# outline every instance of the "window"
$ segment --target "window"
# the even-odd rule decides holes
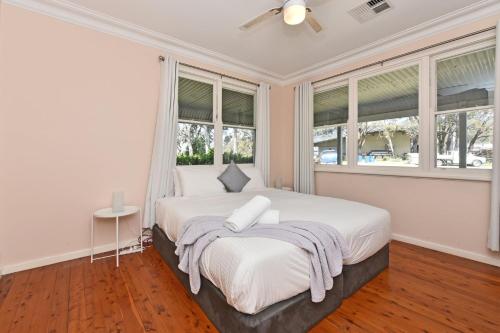
[[[347,133],[348,111],[348,85],[343,86],[314,94],[314,130],[313,134],[314,146],[314,159],[316,164],[331,165],[347,165]]]
[[[214,108],[214,89],[212,84],[193,80],[181,76],[179,79],[178,97],[179,101],[178,112],[177,159],[177,165],[187,165],[214,164],[214,124],[213,120]]]
[[[419,67],[416,65],[363,79],[358,81],[358,165],[416,167],[419,163],[419,72]]]
[[[434,163],[437,168],[459,168],[492,169],[494,96],[495,78],[495,48],[490,48],[436,61],[436,86],[435,99],[437,107],[435,114],[435,137],[436,143]]]
[[[228,164],[233,160],[237,163],[254,163],[255,124],[254,109],[254,95],[223,88],[222,91],[222,112],[223,134],[223,163]]]
[[[495,86],[495,34],[488,32],[394,59],[314,83],[314,124],[313,129],[315,170],[323,172],[359,173],[402,176],[487,180],[491,179],[495,106],[494,94]]]
[[[255,123],[255,102],[256,88],[234,80],[226,81],[215,75],[209,75],[184,69],[179,77],[178,88],[178,101],[177,165],[201,165],[205,164],[216,165],[228,164],[232,159],[237,163],[254,163],[256,130]]]

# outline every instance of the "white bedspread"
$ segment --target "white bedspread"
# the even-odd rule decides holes
[[[280,210],[280,220],[305,220],[326,223],[335,227],[344,237],[353,254],[343,264],[355,264],[371,256],[390,241],[390,214],[385,210],[360,203],[333,198],[308,195],[292,192],[270,189],[265,191],[220,194],[211,196],[166,198],[159,201],[157,209],[157,222],[171,240],[175,242],[183,224],[191,217],[205,215],[228,216],[237,208],[258,194],[269,197],[272,202],[272,209]],[[309,261],[305,252],[294,245],[274,239],[258,238],[223,238],[215,241],[205,249],[200,262],[201,273],[222,291],[227,298],[227,302],[241,312],[251,314],[256,313],[268,306],[301,293],[309,288]]]

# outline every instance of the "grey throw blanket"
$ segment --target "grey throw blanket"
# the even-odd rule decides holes
[[[189,274],[191,290],[194,294],[198,293],[201,284],[199,266],[199,260],[203,251],[207,246],[218,238],[229,237],[256,237],[276,239],[293,244],[306,251],[310,258],[310,284],[312,302],[320,302],[324,299],[326,290],[330,290],[333,286],[333,278],[342,272],[343,259],[350,256],[346,242],[336,229],[331,226],[322,223],[302,221],[289,221],[278,224],[257,224],[240,232],[234,232],[223,226],[226,217],[212,216],[200,216],[191,219],[185,223],[176,243],[176,253],[179,257],[179,269]]]

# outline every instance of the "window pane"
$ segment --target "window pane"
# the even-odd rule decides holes
[[[442,168],[475,168],[492,169],[493,130],[493,109],[485,110],[442,114],[436,116],[436,157],[435,162],[437,167]],[[460,143],[465,141],[465,146]]]
[[[453,110],[494,104],[495,70],[495,49],[491,48],[484,50],[471,53],[448,59],[442,60],[437,62],[437,111]]]
[[[358,164],[362,165],[412,167],[418,166],[419,161],[418,146],[419,122],[418,116],[419,100],[418,92],[419,88],[419,76],[418,65],[375,76],[358,81]]]
[[[210,84],[179,77],[179,86],[178,90],[179,108],[178,113],[179,119],[186,120],[191,120],[207,122],[213,122],[213,86]]]
[[[177,165],[189,165],[212,164],[214,163],[214,126],[184,123],[178,122],[177,147]]]
[[[223,163],[228,165],[233,159],[235,163],[254,163],[254,155],[255,129],[245,129],[230,127],[224,127],[223,132]]]
[[[348,122],[348,86],[345,86],[314,94],[314,127],[329,125],[344,124]]]
[[[332,126],[317,128],[315,128],[313,132],[314,146],[314,159],[315,163],[329,165],[335,164],[340,165],[347,165],[347,125],[339,125],[337,126]]]
[[[252,95],[234,91],[227,89],[222,89],[222,120],[224,124],[233,125],[254,127],[254,96]]]

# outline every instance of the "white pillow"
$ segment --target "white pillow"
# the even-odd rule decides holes
[[[174,196],[177,197],[182,197],[182,190],[180,180],[177,172],[177,168],[175,168],[173,169],[174,187]]]
[[[208,166],[204,165],[202,166],[187,166],[177,167],[176,169],[182,191],[182,196],[188,197],[189,196],[201,196],[206,195],[226,193],[224,186],[217,178],[221,173],[220,169],[213,166]]]
[[[251,179],[244,187],[242,190],[242,192],[254,191],[265,190],[266,188],[260,169],[257,168],[252,166],[240,166],[242,171]]]

